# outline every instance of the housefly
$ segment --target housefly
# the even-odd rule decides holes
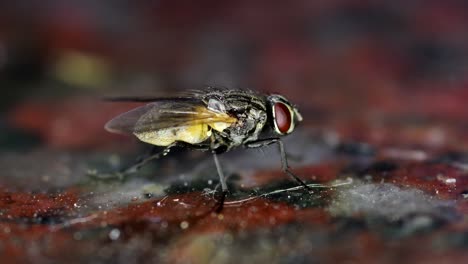
[[[174,147],[183,147],[211,152],[213,156],[221,186],[221,192],[216,192],[221,209],[228,189],[221,165],[218,159],[218,155],[240,146],[247,148],[257,148],[277,143],[281,156],[282,170],[305,188],[310,189],[301,179],[290,171],[286,154],[281,137],[292,133],[302,117],[297,108],[284,97],[277,94],[266,95],[247,90],[232,90],[209,87],[202,90],[194,91],[182,96],[173,98],[114,98],[114,101],[131,101],[148,102],[148,104],[134,109],[120,115],[109,121],[105,126],[106,130],[116,133],[130,134],[136,136],[140,141],[164,148],[161,152],[151,154],[137,162],[121,173],[132,173],[149,161],[165,155]]]

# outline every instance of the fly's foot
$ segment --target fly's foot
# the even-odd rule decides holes
[[[224,207],[224,202],[226,197],[228,193],[228,191],[226,190],[220,190],[222,191],[217,190],[214,195],[215,201],[216,199],[216,204],[214,208],[215,213],[220,214]]]
[[[205,188],[202,192],[202,194],[206,197],[214,197],[214,196],[217,191],[209,188]]]
[[[293,179],[306,190],[310,193],[314,193],[313,187],[312,189],[309,185],[308,185],[299,177],[290,170],[288,166],[286,166],[284,170],[283,168],[283,172],[290,176]]]

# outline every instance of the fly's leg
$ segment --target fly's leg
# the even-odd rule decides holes
[[[88,171],[88,175],[99,180],[109,180],[113,179],[124,180],[128,176],[135,173],[142,167],[152,160],[160,158],[168,154],[173,147],[179,145],[175,142],[169,145],[161,151],[157,153],[158,147],[153,147],[149,153],[143,156],[138,158],[133,164],[127,167],[116,172],[110,173],[101,173],[94,171]]]
[[[218,158],[216,153],[214,152],[213,151],[213,156],[216,167],[220,182],[221,186],[221,192],[217,191],[216,190],[215,196],[217,203],[215,210],[218,214],[222,211],[224,204],[225,198],[228,192],[228,188],[227,186],[226,179],[223,172]]]
[[[119,173],[125,175],[131,174],[135,173],[145,165],[152,160],[161,158],[162,157],[167,155],[173,147],[177,145],[178,144],[174,143],[170,145],[169,145],[161,151],[157,152],[158,148],[157,147],[153,147],[150,153],[144,156],[139,158],[131,165],[126,168],[122,169]]]
[[[312,192],[312,188],[307,185],[300,177],[296,175],[291,171],[289,166],[288,163],[287,155],[285,150],[283,142],[278,138],[268,138],[246,143],[245,147],[250,148],[257,148],[267,146],[275,143],[278,145],[281,157],[282,169],[283,172],[285,173],[297,182],[306,189]]]

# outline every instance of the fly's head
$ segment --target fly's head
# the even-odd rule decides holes
[[[280,95],[273,94],[267,97],[267,99],[269,106],[269,116],[271,116],[271,121],[273,128],[274,132],[279,135],[285,135],[289,134],[294,131],[296,124],[303,120],[303,119],[297,108],[288,101],[287,99]]]

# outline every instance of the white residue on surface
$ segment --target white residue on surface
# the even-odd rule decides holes
[[[441,200],[436,197],[431,196],[418,189],[411,189],[401,188],[395,185],[387,183],[377,184],[373,183],[367,184],[357,184],[347,188],[338,188],[336,196],[329,208],[330,213],[336,216],[352,216],[358,214],[370,215],[374,216],[383,217],[391,221],[396,221],[402,219],[407,216],[421,214],[428,214],[438,216],[444,218],[448,217],[444,213],[453,206],[454,202]]]

